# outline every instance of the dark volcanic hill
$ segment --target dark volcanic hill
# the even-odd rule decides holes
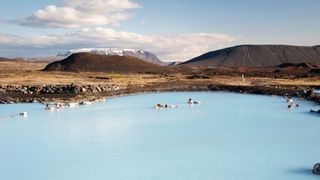
[[[45,67],[44,71],[58,71],[81,72],[111,72],[132,73],[136,73],[161,72],[165,70],[165,67],[158,65],[146,62],[135,57],[129,56],[110,56],[88,53],[77,53],[71,55],[65,59],[60,61],[54,62],[50,64]]]
[[[133,49],[113,48],[84,48],[82,49],[72,49],[64,52],[60,52],[57,56],[57,57],[64,57],[63,59],[73,54],[80,53],[89,53],[102,55],[111,56],[116,56],[114,55],[123,56],[132,56],[140,59],[147,62],[156,64],[164,66],[166,66],[170,63],[162,61],[154,54],[147,51],[145,51],[141,49]],[[59,59],[61,60],[63,58]]]
[[[282,64],[296,64],[305,63],[316,64],[320,64],[320,46],[309,47],[305,46],[299,46],[277,45],[241,45],[210,52],[183,63],[192,65],[210,67],[263,67],[278,66]]]
[[[0,61],[12,61],[12,59],[1,57],[0,56]]]

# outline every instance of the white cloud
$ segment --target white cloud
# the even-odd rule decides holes
[[[50,5],[33,13],[33,15],[9,21],[8,22],[14,23],[25,26],[37,27],[52,28],[75,28],[97,26],[109,25],[116,26],[122,21],[126,20],[132,16],[132,15],[124,11],[134,9],[141,7],[140,5],[127,0],[65,0],[64,6],[58,7],[54,5]]]
[[[41,36],[29,37],[16,36],[8,34],[0,34],[0,55],[21,56],[25,56],[42,55],[56,53],[60,50],[91,47],[107,47],[140,48],[155,53],[163,60],[187,60],[208,51],[223,47],[237,39],[238,38],[225,34],[203,33],[177,34],[155,35],[145,35],[116,30],[108,28],[95,27],[108,25],[117,26],[121,22],[133,16],[127,11],[133,9],[140,8],[140,5],[129,0],[64,0],[63,6],[50,5],[35,12],[30,16],[16,19],[9,22],[25,26],[49,28],[83,28],[75,32]],[[142,20],[141,25],[147,24],[145,20]]]
[[[202,33],[179,34],[163,35],[154,35],[150,36],[122,31],[117,31],[113,29],[103,28],[85,28],[76,32],[52,35],[31,37],[31,38],[16,36],[5,34],[0,34],[0,53],[14,53],[17,57],[17,54],[25,56],[32,56],[34,52],[41,53],[42,55],[50,53],[58,53],[59,50],[65,50],[77,48],[83,48],[92,47],[94,48],[103,47],[140,48],[157,54],[162,60],[177,61],[190,59],[208,51],[227,46],[231,43],[233,43],[239,39],[236,37],[224,34]]]
[[[140,5],[137,4],[129,1],[130,0],[66,0],[66,6],[71,7],[73,7],[81,11],[88,12],[104,13],[115,12],[120,12],[125,10],[130,9],[140,8]]]

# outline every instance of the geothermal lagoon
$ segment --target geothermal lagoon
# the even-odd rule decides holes
[[[319,141],[320,123],[320,115],[308,113],[310,109],[320,109],[314,102],[294,100],[300,104],[300,108],[288,109],[286,100],[281,97],[239,94],[220,92],[194,92],[192,93],[165,93],[136,95],[109,99],[103,103],[64,109],[59,111],[44,111],[44,104],[24,104],[0,105],[0,179],[15,180],[27,179],[32,180],[69,180],[73,179],[80,180],[189,180],[228,180],[232,179],[243,180],[255,179],[260,180],[280,179],[285,180],[316,180],[320,178],[312,174],[312,167],[315,163],[320,161],[320,145]],[[168,104],[178,104],[180,108],[155,110],[153,106],[157,103]],[[186,103],[189,98],[201,101],[200,105],[191,106]],[[24,111],[28,112],[28,117],[21,117],[16,114]]]

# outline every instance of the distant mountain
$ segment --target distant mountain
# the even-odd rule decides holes
[[[0,61],[5,62],[3,61],[10,62],[30,62],[21,58],[12,58],[0,57]]]
[[[3,58],[5,57],[0,57],[0,61],[11,61],[13,59]]]
[[[31,57],[33,58],[25,57],[20,57],[11,59],[11,58],[0,57],[0,61],[16,61],[14,62],[20,61],[32,63],[48,63],[64,59],[64,58],[60,56],[61,57],[55,56],[46,56],[44,57]]]
[[[0,70],[40,70],[44,68],[48,63],[41,62],[35,61],[28,61],[21,59],[12,59],[0,57]]]
[[[59,53],[58,56],[67,57],[73,54],[78,53],[89,53],[101,55],[114,56],[130,56],[138,58],[147,62],[156,64],[164,66],[168,65],[169,63],[164,62],[159,59],[158,58],[156,55],[146,51],[139,49],[131,49],[111,48],[86,48],[84,49],[79,49],[67,50],[69,51]]]
[[[23,58],[19,58],[25,61],[34,62],[44,62],[49,63],[64,59],[66,57],[58,56],[44,56],[42,57]]]
[[[108,72],[131,73],[135,73],[162,72],[167,68],[152,63],[146,62],[142,60],[135,57],[130,56],[108,55],[109,56],[99,54],[89,53],[73,53],[65,59],[61,61],[54,62],[50,64],[45,67],[44,71],[58,71],[81,72]]]
[[[183,63],[181,64],[186,64],[199,66],[212,67],[259,67],[278,66],[282,64],[297,64],[301,63],[320,64],[320,46],[309,47],[307,46],[299,46],[277,45],[241,45],[238,46],[227,48],[207,53]]]

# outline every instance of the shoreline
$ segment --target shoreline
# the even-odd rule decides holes
[[[0,104],[30,103],[75,103],[101,101],[103,99],[131,95],[135,95],[147,93],[168,92],[197,92],[206,91],[211,92],[218,91],[248,94],[273,95],[286,97],[290,96],[304,99],[312,101],[320,105],[320,94],[313,93],[311,90],[319,87],[315,86],[245,86],[241,86],[217,84],[213,84],[209,82],[188,82],[178,81],[176,82],[165,82],[142,85],[129,85],[125,87],[123,86],[111,85],[116,88],[97,91],[93,89],[99,88],[101,87],[87,85],[84,87],[91,87],[77,91],[70,91],[70,87],[78,87],[75,89],[80,89],[84,86],[68,85],[57,85],[59,90],[64,89],[63,91],[49,93],[45,92],[38,94],[31,93],[22,94],[10,92],[0,92]],[[28,88],[34,89],[33,85]],[[63,88],[68,86],[69,88]]]

